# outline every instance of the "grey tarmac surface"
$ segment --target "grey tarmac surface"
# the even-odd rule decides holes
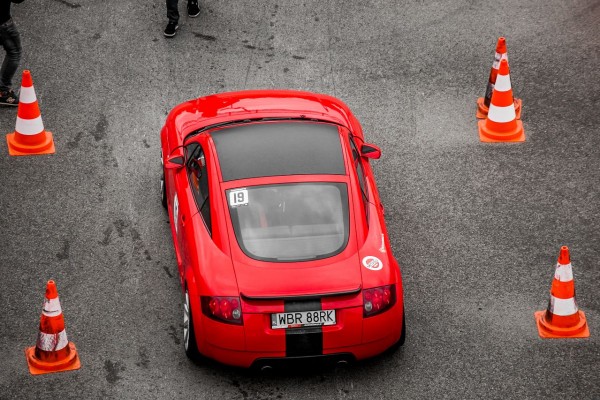
[[[591,0],[407,1],[201,1],[201,16],[188,19],[182,2],[179,35],[169,40],[161,35],[166,23],[164,0],[47,0],[13,5],[13,15],[21,33],[24,55],[14,83],[19,87],[21,70],[31,69],[45,127],[54,133],[57,152],[53,156],[9,157],[5,139],[0,140],[0,350],[0,399],[361,399],[600,398],[600,195],[600,78],[600,2]],[[360,120],[368,139],[383,148],[383,159],[373,163],[383,201],[393,249],[404,275],[408,338],[403,350],[346,367],[259,374],[211,363],[192,364],[183,353],[181,297],[168,221],[159,201],[159,132],[169,109],[184,101],[210,93],[251,88],[291,88],[327,93],[345,100]],[[506,36],[514,94],[522,99],[526,142],[519,144],[483,144],[478,139],[474,101],[484,94],[498,36]],[[33,377],[28,373],[23,350],[35,344],[46,280],[56,279],[70,340],[77,345],[83,366],[79,371]],[[533,311],[545,309],[559,246],[570,245],[579,305],[589,318],[590,339],[540,340],[533,320]],[[0,108],[2,135],[14,131],[16,108]]]

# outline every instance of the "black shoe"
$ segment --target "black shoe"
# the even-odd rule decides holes
[[[164,36],[167,37],[171,37],[175,36],[176,32],[178,29],[179,28],[177,23],[173,22],[169,22],[167,26],[164,31]]]
[[[197,0],[190,0],[187,5],[188,15],[190,17],[197,17],[200,13],[200,8],[199,8]]]
[[[19,102],[19,98],[17,94],[15,94],[13,90],[9,90],[4,92],[0,90],[0,104],[3,105],[14,106],[18,106]]]

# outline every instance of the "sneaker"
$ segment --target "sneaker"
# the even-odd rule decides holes
[[[197,17],[200,13],[200,8],[199,8],[197,0],[190,0],[187,5],[188,15],[190,17]]]
[[[169,22],[164,31],[164,36],[167,37],[171,37],[175,36],[176,32],[178,29],[179,28],[177,23],[173,22]]]
[[[0,104],[4,105],[13,106],[18,106],[19,102],[19,98],[17,94],[12,90],[9,90],[4,92],[0,91]]]

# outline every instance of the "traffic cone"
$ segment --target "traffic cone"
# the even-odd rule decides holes
[[[505,58],[508,62],[507,54],[506,41],[504,37],[498,38],[494,61],[490,73],[486,90],[485,97],[478,98],[477,103],[478,108],[476,114],[476,118],[481,119],[486,118],[488,113],[494,86],[497,78],[499,65],[501,60]],[[521,99],[514,99],[516,118],[520,120],[521,114],[521,107],[522,103]]]
[[[520,142],[525,141],[525,137],[522,122],[516,119],[516,116],[509,73],[508,63],[506,59],[501,59],[500,64],[499,73],[493,90],[491,103],[487,118],[483,120],[478,121],[480,140],[483,142]]]
[[[24,70],[23,72],[21,89],[15,131],[6,136],[10,155],[14,156],[47,154],[51,154],[55,153],[55,148],[51,132],[45,130],[43,124],[30,72],[29,70]]]
[[[80,361],[74,344],[68,341],[63,317],[56,286],[54,281],[50,280],[47,285],[44,304],[40,322],[39,333],[36,346],[25,349],[26,357],[29,367],[30,373],[34,375],[73,370],[80,368]]]
[[[567,246],[562,246],[560,252],[550,292],[550,298],[547,310],[534,312],[540,338],[588,338],[590,334],[585,315],[582,311],[578,310],[575,298],[575,291],[572,268],[570,260],[569,251]]]

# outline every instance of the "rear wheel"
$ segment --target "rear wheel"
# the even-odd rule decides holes
[[[185,352],[187,357],[193,360],[197,360],[200,358],[200,354],[198,350],[197,345],[190,303],[188,291],[186,287],[185,291],[183,309],[184,307],[183,326],[183,339]]]
[[[397,347],[400,347],[404,345],[406,337],[406,322],[404,309],[403,308],[402,325],[402,329],[400,338],[397,344]]]

